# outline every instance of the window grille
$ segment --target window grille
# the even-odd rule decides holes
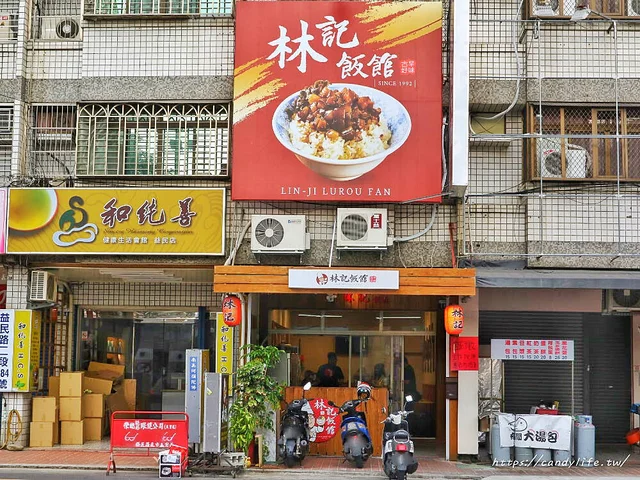
[[[85,3],[85,16],[121,17],[126,15],[141,16],[157,16],[194,15],[212,17],[229,17],[233,15],[233,0],[88,0]]]
[[[51,41],[60,41],[73,40],[77,41],[82,39],[81,14],[81,0],[48,1],[36,0],[33,10],[33,19],[32,38],[37,39]]]
[[[78,118],[78,138],[76,172],[79,176],[226,176],[228,172],[229,144],[229,104],[204,104],[174,105],[152,104],[115,104],[107,105],[89,104],[80,107]]]
[[[13,107],[5,106],[0,106],[0,177],[7,178],[10,176],[11,170],[12,150],[13,128]]]
[[[529,172],[531,178],[556,179],[560,180],[571,179],[617,180],[619,174],[620,179],[637,182],[640,178],[640,108],[620,108],[618,116],[618,128],[616,128],[616,112],[614,107],[579,107],[537,106],[531,108],[530,133],[541,133],[545,137],[534,140],[529,151]],[[618,162],[616,129],[620,136],[620,153]]]
[[[31,137],[31,156],[32,172],[46,178],[69,178],[74,176],[76,141],[76,107],[69,105],[43,106],[32,106],[32,117],[30,129]]]
[[[19,1],[13,0],[0,0],[0,43],[14,42],[17,40],[18,22],[18,15]]]

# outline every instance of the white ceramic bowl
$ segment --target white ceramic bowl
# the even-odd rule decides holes
[[[286,109],[291,106],[299,94],[299,91],[289,96],[277,107],[272,120],[272,127],[275,135],[282,145],[293,153],[306,166],[315,172],[329,179],[339,181],[347,181],[355,179],[374,169],[387,157],[403,145],[409,136],[411,129],[411,120],[406,109],[398,100],[383,92],[369,87],[353,84],[339,84],[329,84],[331,90],[340,90],[346,87],[352,90],[359,96],[367,96],[371,98],[375,107],[380,108],[391,132],[390,147],[384,151],[374,155],[353,160],[327,159],[307,154],[299,151],[292,144],[288,131],[290,121],[286,113]]]

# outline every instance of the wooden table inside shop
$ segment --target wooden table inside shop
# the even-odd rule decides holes
[[[383,408],[388,412],[388,403],[389,393],[387,388],[373,388],[370,400],[363,405],[359,406],[357,410],[365,413],[368,427],[374,448],[373,456],[382,456],[382,432],[384,426],[381,422],[387,417],[387,413],[383,413]],[[356,387],[344,387],[326,388],[315,387],[304,393],[306,399],[322,398],[328,401],[333,401],[339,408],[346,400],[352,400],[356,398]],[[310,455],[343,456],[343,450],[339,428],[337,433],[330,441],[322,443],[311,443]],[[285,402],[289,403],[293,400],[302,398],[303,387],[286,387],[285,392]],[[342,417],[340,414],[340,422]]]

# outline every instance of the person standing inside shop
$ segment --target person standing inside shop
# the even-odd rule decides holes
[[[328,363],[320,366],[318,370],[317,377],[319,381],[318,387],[337,387],[344,382],[344,375],[341,369],[337,364],[337,356],[333,351],[327,354],[328,359]]]
[[[407,357],[404,357],[404,392],[405,396],[410,395],[413,397],[413,401],[408,403],[413,406],[413,402],[421,401],[422,395],[418,392],[415,372],[413,368],[409,363]]]

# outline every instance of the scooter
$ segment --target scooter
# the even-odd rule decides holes
[[[383,421],[384,425],[382,451],[383,466],[385,474],[389,479],[402,480],[406,479],[407,474],[412,474],[418,469],[418,463],[414,458],[414,445],[410,438],[408,423],[406,419],[412,411],[406,411],[407,404],[413,401],[412,395],[406,397],[405,409],[394,413],[389,413],[388,417]]]
[[[280,436],[277,444],[280,458],[281,457],[285,465],[290,468],[297,463],[301,463],[304,458],[309,452],[309,424],[308,413],[304,408],[308,405],[308,401],[304,397],[304,392],[308,391],[311,387],[311,381],[304,385],[302,399],[295,399],[289,404],[282,416],[280,428]]]
[[[343,415],[341,423],[341,436],[343,447],[343,453],[347,461],[354,462],[357,468],[363,468],[365,461],[370,457],[373,452],[373,447],[366,421],[366,416],[364,412],[359,412],[356,410],[359,405],[366,402],[370,398],[371,390],[369,386],[365,384],[358,385],[358,399],[345,401],[339,409]],[[334,402],[329,402],[330,405],[335,406]]]

